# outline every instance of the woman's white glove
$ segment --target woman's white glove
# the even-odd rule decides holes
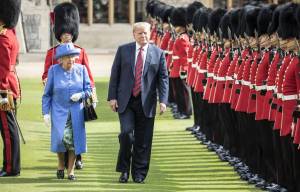
[[[82,93],[76,93],[72,95],[70,99],[75,102],[79,101],[82,97]]]
[[[50,127],[51,123],[51,119],[49,114],[47,114],[43,116],[45,125],[47,126],[45,127]]]

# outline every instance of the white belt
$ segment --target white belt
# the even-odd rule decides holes
[[[267,91],[274,90],[275,89],[275,85],[273,86],[268,86],[266,87]]]
[[[281,93],[277,93],[277,98],[282,99],[283,98],[283,94]]]
[[[168,53],[169,55],[174,53],[172,52],[174,51],[169,51]]]
[[[177,56],[173,55],[175,56],[172,56],[172,59],[175,60],[179,59],[181,57]]]
[[[188,58],[187,60],[188,62],[192,62],[193,60],[193,58]]]
[[[237,79],[237,74],[235,74],[233,75],[234,79]]]
[[[218,81],[225,81],[226,80],[225,77],[219,77],[215,76],[214,79]]]
[[[246,86],[250,86],[251,84],[251,82],[249,81],[241,80],[241,84]]]
[[[200,69],[200,66],[198,71],[200,72],[198,73],[206,73],[208,71],[204,69]]]
[[[192,65],[192,68],[196,68],[198,66],[197,63],[192,63],[191,67]]]
[[[283,95],[282,98],[283,101],[294,100],[298,99],[298,95],[296,94],[292,95]]]
[[[168,50],[164,50],[164,52],[165,54],[169,54],[169,51]]]
[[[279,92],[278,91],[277,87],[275,85],[274,92],[275,93]]]
[[[267,86],[266,85],[262,85],[260,86],[255,86],[256,91],[266,90],[267,88]]]
[[[240,84],[240,80],[235,80],[235,84]]]
[[[226,76],[226,78],[225,76],[226,80],[235,80],[230,76]]]
[[[207,77],[213,77],[215,75],[212,73],[207,73]]]
[[[201,70],[199,66],[197,64],[196,67],[197,72],[201,73],[200,72]]]

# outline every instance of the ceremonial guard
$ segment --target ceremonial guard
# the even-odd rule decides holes
[[[173,117],[176,119],[187,119],[191,117],[192,111],[191,103],[189,94],[189,88],[186,83],[187,72],[188,66],[188,60],[187,60],[190,43],[186,28],[187,24],[186,15],[186,9],[181,7],[176,9],[172,12],[171,19],[171,23],[175,28],[176,36],[177,36],[173,46],[172,62],[170,66],[170,76],[174,95],[176,103],[178,106],[178,113]]]
[[[20,149],[18,124],[16,118],[16,101],[20,96],[20,88],[15,68],[19,51],[19,46],[14,29],[18,22],[21,5],[21,0],[1,0],[0,3],[0,75],[0,129],[4,147],[3,152],[3,166],[0,172],[0,177],[13,176],[18,176],[20,173]]]

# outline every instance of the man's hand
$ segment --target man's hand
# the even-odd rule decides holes
[[[43,116],[45,125],[47,126],[45,127],[50,127],[51,123],[51,119],[49,114],[47,114]]]
[[[110,99],[109,104],[113,112],[117,112],[118,106],[117,100],[115,99],[112,100],[111,101]]]
[[[166,110],[167,109],[166,104],[162,103],[160,103],[160,115],[162,115]]]
[[[8,111],[9,107],[9,102],[7,98],[0,98],[0,110],[4,111]]]
[[[46,78],[42,81],[43,85],[44,86],[45,86],[47,82],[47,78]]]

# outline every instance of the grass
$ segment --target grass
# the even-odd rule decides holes
[[[238,176],[231,167],[225,163],[220,161],[213,152],[210,152],[193,137],[183,129],[192,124],[192,120],[184,120],[176,121],[171,118],[170,111],[162,116],[157,116],[155,128],[152,155],[150,171],[145,184],[135,184],[131,181],[127,184],[121,184],[117,183],[119,174],[115,172],[115,167],[119,145],[118,140],[119,125],[117,115],[111,112],[106,102],[107,88],[107,79],[97,79],[97,90],[100,103],[98,104],[97,111],[99,118],[97,121],[86,124],[87,131],[88,153],[83,156],[85,166],[83,170],[76,171],[77,181],[73,182],[66,180],[57,180],[55,176],[57,162],[55,154],[51,153],[49,149],[50,143],[50,129],[45,127],[42,120],[41,109],[41,99],[43,88],[39,79],[21,79],[22,85],[22,102],[18,111],[18,117],[20,125],[27,142],[27,145],[21,144],[21,153],[22,165],[21,176],[16,178],[0,178],[1,192],[84,192],[88,191],[92,192],[107,191],[145,191],[169,192],[178,191],[206,191],[210,192],[221,191],[230,191],[243,192],[258,191],[252,186],[240,180]],[[0,154],[0,160],[2,163],[2,154]]]

